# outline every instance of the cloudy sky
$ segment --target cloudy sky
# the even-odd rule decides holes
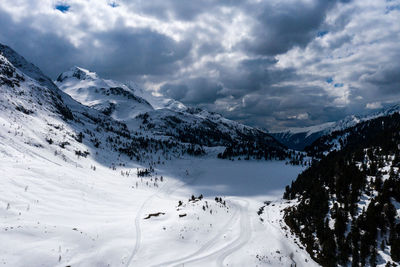
[[[348,114],[369,112],[394,102],[400,102],[400,0],[356,0],[350,1],[318,0],[138,0],[1,0],[0,5],[0,42],[10,46],[38,66],[52,78],[75,65],[87,68],[105,77],[125,81],[134,81],[146,88],[181,101],[186,104],[199,106],[221,113],[229,118],[268,129],[281,129],[286,127],[307,126],[340,119]]]

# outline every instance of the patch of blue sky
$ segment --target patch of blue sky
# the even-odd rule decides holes
[[[325,31],[321,31],[317,32],[317,37],[322,37],[326,35],[327,33],[328,35],[328,31],[324,30]]]
[[[389,5],[391,6],[386,6],[385,14],[387,14],[395,10],[400,10],[400,5]]]
[[[335,83],[334,86],[336,88],[342,87],[345,85],[342,83]]]
[[[70,6],[66,4],[59,4],[55,6],[55,10],[56,9],[62,12],[63,13],[65,13],[69,10]]]
[[[110,6],[114,8],[118,7],[120,5],[114,1],[112,1],[108,3],[109,5]]]

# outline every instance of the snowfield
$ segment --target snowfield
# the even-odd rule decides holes
[[[294,243],[294,239],[281,228],[281,209],[286,205],[280,201],[284,186],[292,180],[301,169],[279,162],[253,162],[220,160],[209,157],[201,159],[195,158],[177,159],[156,167],[154,176],[140,178],[136,177],[136,168],[144,167],[134,163],[127,163],[125,167],[119,167],[114,170],[102,165],[90,158],[76,158],[69,163],[51,153],[43,154],[43,148],[30,148],[31,152],[13,150],[1,143],[0,175],[2,184],[0,196],[0,262],[5,266],[49,266],[235,266],[289,266],[295,262],[299,266],[315,265],[308,255]],[[272,201],[260,216],[256,213],[266,200]],[[147,215],[159,212],[166,213],[144,219]],[[215,201],[215,197],[221,197],[222,202]],[[189,201],[192,195],[196,196],[195,201]],[[201,194],[205,197],[200,200],[196,198]],[[154,184],[156,175],[159,181]],[[178,207],[179,200],[183,204]]]
[[[187,143],[166,141],[147,138],[148,130],[142,134],[129,132],[127,126],[98,110],[81,104],[63,92],[36,67],[7,47],[0,44],[0,265],[5,266],[250,266],[311,266],[316,265],[286,229],[282,219],[282,209],[291,204],[281,200],[284,189],[302,169],[277,161],[234,161],[217,159],[217,154],[225,148],[217,145],[205,148],[207,156],[195,157],[189,156]],[[183,115],[219,128],[228,134],[227,139],[234,139],[237,135],[251,137],[261,135],[273,143],[273,138],[263,132],[225,119],[218,115],[199,110],[193,113],[188,112]],[[140,104],[144,110],[152,109],[150,104],[107,81],[108,89],[98,88],[99,92],[112,95],[107,101],[122,103],[128,99],[135,99],[132,109]],[[79,77],[93,74],[80,70],[72,74]],[[212,133],[216,129],[208,127],[204,133]],[[112,106],[118,111],[123,106]],[[160,116],[167,112],[161,109]],[[173,126],[164,129],[169,132]]]

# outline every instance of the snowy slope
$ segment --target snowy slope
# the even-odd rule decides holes
[[[82,266],[220,266],[224,265],[235,266],[316,266],[290,233],[282,228],[282,210],[287,204],[280,199],[285,185],[290,183],[303,168],[297,166],[288,166],[278,161],[230,161],[217,159],[212,155],[200,158],[184,155],[177,144],[171,147],[157,140],[144,139],[129,132],[126,125],[114,120],[95,109],[84,106],[67,96],[35,67],[7,47],[7,57],[0,55],[0,261],[3,266]],[[140,154],[140,160],[132,160],[129,152]],[[138,170],[150,170],[148,175],[137,176]],[[195,111],[196,118],[210,114]],[[225,121],[217,115],[215,120]],[[263,206],[263,212],[258,214],[259,208]],[[266,200],[273,202],[265,205]]]
[[[399,168],[400,142],[399,134],[400,128],[400,113],[389,115],[361,122],[353,127],[334,132],[330,135],[320,139],[314,144],[310,152],[319,157],[319,153],[332,150],[337,150],[323,157],[300,175],[294,183],[287,189],[285,196],[289,199],[295,199],[299,200],[293,209],[286,210],[286,223],[299,235],[309,252],[313,254],[316,260],[325,266],[333,266],[338,265],[385,266],[398,265],[400,257],[400,190]],[[352,252],[344,252],[350,247]],[[346,243],[341,241],[346,238]]]
[[[322,135],[329,131],[329,129],[336,123],[332,122],[322,124],[308,127],[290,128],[284,131],[278,132],[271,132],[270,134],[274,137],[279,141],[284,144],[288,147],[297,150],[303,150],[306,146],[311,144],[315,140]]]
[[[197,144],[210,147],[219,146],[225,146],[237,141],[253,141],[259,138],[275,146],[281,146],[275,139],[263,131],[234,122],[222,117],[221,115],[198,109],[189,109],[185,112],[178,112],[168,109],[160,109],[139,115],[136,119],[136,129],[155,136],[166,136],[171,137],[181,142]]]
[[[282,229],[282,210],[286,205],[275,197],[281,194],[284,183],[289,183],[299,169],[295,167],[282,175],[281,170],[285,165],[281,163],[233,162],[213,159],[202,160],[186,173],[186,169],[194,163],[191,159],[172,162],[166,167],[157,169],[158,177],[163,176],[163,182],[157,182],[157,188],[149,181],[155,177],[141,179],[132,174],[139,165],[131,163],[113,170],[90,158],[77,160],[80,166],[53,157],[52,153],[41,153],[42,158],[15,153],[7,148],[11,157],[2,154],[0,175],[4,186],[0,200],[2,208],[0,212],[0,243],[7,246],[0,246],[0,259],[4,266],[25,266],[28,261],[34,266],[176,266],[223,266],[287,266],[294,261],[300,266],[316,266],[307,254],[296,245],[293,237]],[[273,201],[260,217],[257,212],[265,200]],[[250,167],[254,172],[250,181],[240,176]],[[193,193],[197,196],[204,194],[202,201],[187,201]],[[147,215],[160,212],[165,213],[145,220]],[[225,205],[214,201],[215,196],[222,197]],[[260,195],[256,195],[262,185],[265,190]],[[242,189],[247,195],[238,194]],[[207,183],[212,180],[217,186]],[[184,203],[178,208],[179,200]],[[93,164],[97,170],[90,169]],[[131,174],[122,176],[121,172]],[[217,175],[218,181],[213,180]]]
[[[68,71],[60,74],[55,83],[66,93],[73,97],[76,100],[86,105],[96,109],[112,117],[117,120],[127,122],[139,114],[153,109],[151,105],[145,100],[133,94],[129,87],[121,83],[115,81],[102,79],[98,77],[96,73],[90,72],[82,68],[74,67]]]
[[[317,133],[323,131],[332,127],[332,126],[336,124],[333,122],[330,122],[326,123],[313,126],[305,127],[289,128],[285,131],[282,133],[293,134],[305,133],[307,137],[315,133]]]
[[[44,75],[40,69],[31,63],[26,61],[24,58],[9,47],[0,43],[0,51],[3,56],[16,68],[23,72],[26,75],[34,80],[41,85],[51,89],[56,90],[56,86],[54,84],[51,80],[51,79]]]
[[[3,111],[1,115],[5,118],[12,118],[19,119],[29,122],[38,120],[42,123],[26,125],[26,130],[40,133],[38,146],[44,147],[46,143],[59,146],[64,149],[78,153],[82,152],[80,142],[90,147],[89,152],[98,154],[96,150],[101,150],[125,155],[140,160],[147,157],[148,152],[152,154],[165,153],[173,144],[175,149],[168,157],[185,153],[186,147],[180,144],[174,144],[167,140],[161,141],[138,135],[133,135],[125,125],[96,110],[83,105],[73,99],[59,89],[52,82],[50,87],[42,85],[40,81],[30,78],[41,76],[41,72],[29,76],[16,67],[6,58],[1,56],[1,78],[2,92],[0,100],[0,105]],[[15,56],[11,59],[18,59],[17,63],[21,66],[30,66],[22,57]],[[58,135],[64,136],[61,141]]]
[[[336,131],[342,131],[352,127],[361,122],[367,121],[378,117],[390,115],[391,114],[400,112],[400,105],[397,104],[373,113],[367,115],[361,116],[352,115],[348,116],[342,120],[335,122],[329,122],[313,126],[308,127],[288,128],[286,131],[272,132],[270,134],[283,144],[292,149],[302,150],[306,147],[310,145],[321,136],[328,135]]]
[[[132,83],[128,85],[115,81],[102,79],[97,74],[81,68],[75,67],[70,70],[61,74],[55,83],[65,92],[73,97],[77,101],[101,111],[106,114],[110,114],[113,118],[126,124],[131,131],[156,138],[171,138],[176,141],[206,146],[223,146],[239,139],[250,141],[261,136],[264,140],[268,140],[274,145],[279,145],[277,141],[265,132],[227,119],[218,114],[209,112],[205,110],[196,108],[189,108],[175,100],[155,96]]]

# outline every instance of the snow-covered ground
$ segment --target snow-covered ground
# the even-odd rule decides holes
[[[114,170],[100,164],[91,158],[82,158],[67,162],[49,152],[36,154],[34,148],[30,147],[30,153],[14,150],[2,143],[0,157],[0,245],[0,264],[8,266],[128,266],[288,266],[295,262],[299,266],[310,266],[313,262],[306,253],[295,244],[292,237],[287,237],[280,224],[281,216],[280,209],[286,205],[280,201],[284,186],[292,180],[301,169],[279,162],[255,162],[219,160],[211,157],[177,159],[156,166],[154,174],[150,177],[138,178],[135,169],[144,167],[131,162]],[[256,213],[266,200],[272,201],[260,216]],[[148,214],[165,213],[145,219]],[[216,202],[215,197],[221,197],[221,201]],[[193,194],[196,200],[189,201]],[[202,194],[205,198],[197,199]]]
[[[284,228],[281,210],[289,204],[280,200],[285,186],[295,179],[301,168],[274,161],[233,161],[217,159],[216,155],[223,147],[207,147],[210,153],[202,157],[190,157],[178,148],[184,144],[174,142],[172,148],[159,141],[152,141],[129,133],[126,126],[92,108],[80,104],[61,91],[37,68],[7,47],[0,46],[0,91],[0,265],[5,266],[230,266],[309,266],[315,264]],[[188,112],[185,116],[210,120],[229,132],[260,131],[227,120],[218,115],[196,110],[195,115]],[[110,92],[105,89],[105,94],[116,92],[147,106],[145,102],[108,83]],[[138,177],[137,172],[147,170],[151,172],[146,177]],[[78,71],[75,76],[94,74]],[[111,101],[120,101],[119,94]]]

